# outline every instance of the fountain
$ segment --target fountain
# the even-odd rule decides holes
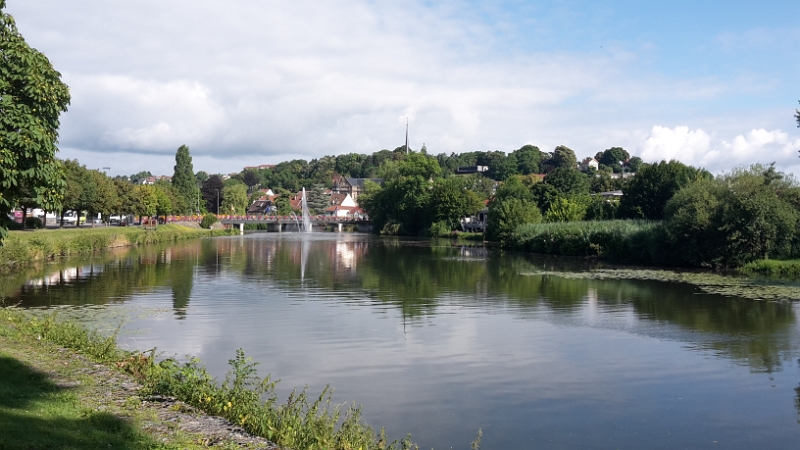
[[[312,226],[307,200],[305,188],[303,186],[302,191],[301,205],[302,215],[302,224],[303,226],[302,231],[306,233],[312,232]]]

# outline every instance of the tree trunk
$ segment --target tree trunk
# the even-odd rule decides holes
[[[60,217],[59,228],[63,228],[64,222],[65,209],[64,211],[62,208],[60,215]]]
[[[29,209],[25,206],[23,206],[22,209],[22,229],[25,230],[26,228],[27,209]]]

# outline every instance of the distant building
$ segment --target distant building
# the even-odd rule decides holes
[[[487,166],[477,165],[475,166],[462,166],[457,168],[455,172],[456,175],[462,175],[487,172],[490,168]]]
[[[273,164],[261,164],[263,165],[255,166],[246,166],[244,167],[244,171],[251,170],[257,170],[270,169],[275,167],[277,165]]]
[[[595,158],[591,157],[586,157],[579,165],[579,169],[585,173],[591,169],[598,170],[599,168],[599,162]]]
[[[333,194],[349,194],[353,200],[357,202],[358,195],[364,191],[364,183],[368,180],[378,184],[383,184],[383,178],[356,178],[338,177],[332,189]]]

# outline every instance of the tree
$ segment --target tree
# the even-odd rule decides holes
[[[547,163],[555,169],[562,167],[570,169],[577,169],[577,158],[574,151],[565,146],[557,146],[551,156]]]
[[[116,190],[112,180],[103,173],[97,170],[87,170],[83,168],[80,181],[82,187],[81,191],[81,195],[77,204],[77,210],[82,211],[87,211],[87,220],[91,221],[93,227],[96,213],[108,214],[114,211],[118,206],[119,201]]]
[[[114,178],[113,181],[115,187],[118,200],[118,205],[116,209],[116,213],[121,216],[124,214],[128,214],[133,213],[135,201],[133,197],[133,192],[134,186],[120,178]],[[119,221],[120,226],[125,223],[121,220]]]
[[[711,178],[711,174],[704,170],[685,165],[675,160],[643,166],[623,189],[623,195],[620,206],[622,214],[627,217],[655,220],[663,219],[665,205],[676,192],[693,181],[703,178]]]
[[[586,214],[588,204],[584,203],[577,198],[558,197],[550,206],[544,217],[547,222],[565,222],[582,220]]]
[[[200,171],[195,174],[196,183],[198,187],[201,187],[204,182],[209,178],[209,174],[204,171]]]
[[[437,180],[434,184],[431,193],[429,201],[429,215],[432,222],[443,222],[449,227],[449,231],[457,228],[462,217],[474,214],[483,209],[483,202],[479,196],[473,191],[468,188],[469,180],[455,177]]]
[[[55,157],[60,113],[66,111],[70,98],[68,88],[45,55],[29,46],[17,29],[13,17],[5,12],[5,0],[0,0],[0,98],[0,245],[10,223],[8,216],[26,188],[31,190],[39,206],[50,211],[60,210],[64,180],[60,164]]]
[[[222,179],[217,175],[212,175],[204,181],[201,190],[201,195],[207,211],[219,214],[219,206],[223,197],[222,193],[224,186]]]
[[[612,147],[602,152],[601,156],[598,160],[599,163],[608,166],[620,166],[620,162],[626,161],[630,158],[630,154],[627,151],[620,147]]]
[[[511,237],[515,229],[520,225],[528,223],[540,222],[542,217],[541,213],[530,190],[523,184],[519,177],[512,177],[500,186],[495,196],[489,203],[489,212],[487,224],[487,239],[506,243]]]
[[[226,186],[223,190],[223,199],[221,209],[222,214],[245,214],[249,204],[248,205],[247,187],[243,184],[232,184],[234,185]]]
[[[796,110],[795,119],[796,119],[798,128],[800,128],[800,110]],[[799,102],[800,104],[800,101]]]
[[[193,169],[192,158],[190,154],[189,149],[186,145],[182,145],[177,149],[176,156],[176,162],[172,179],[172,184],[183,201],[174,206],[181,208],[176,213],[184,214],[199,208],[197,205],[199,201],[199,191],[197,187],[197,180]]]
[[[308,208],[313,211],[314,214],[323,214],[325,210],[330,204],[330,195],[326,193],[326,187],[322,184],[315,184],[306,192]]]
[[[589,180],[585,174],[577,170],[561,166],[550,173],[544,178],[544,182],[553,186],[561,193],[566,196],[576,195],[589,192]]]
[[[259,184],[260,182],[260,177],[255,170],[250,169],[245,171],[244,170],[243,179],[244,183],[250,188]]]
[[[525,145],[511,154],[515,156],[517,164],[517,169],[519,173],[524,175],[540,173],[540,163],[542,159],[542,153],[538,147],[530,145]]]
[[[83,182],[87,177],[88,172],[85,166],[80,165],[77,160],[64,160],[61,165],[65,175],[65,186],[60,221],[60,226],[63,227],[64,219],[64,212],[69,210],[74,211],[79,211],[81,198],[83,194]],[[76,226],[80,225],[78,220],[76,220]]]
[[[147,171],[141,171],[137,173],[130,175],[129,179],[132,184],[143,184],[143,182],[152,176],[151,172]]]
[[[140,218],[145,217],[150,217],[155,216],[157,212],[158,202],[157,188],[153,185],[138,185],[133,189],[132,196],[133,201],[132,208],[132,212]]]

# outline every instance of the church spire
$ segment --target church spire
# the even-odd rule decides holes
[[[407,118],[406,137],[405,145],[407,154],[409,154],[410,153],[408,137],[408,118]]]

